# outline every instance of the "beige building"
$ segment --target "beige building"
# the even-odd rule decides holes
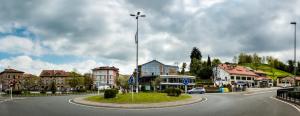
[[[10,84],[13,84],[13,89],[16,90],[21,90],[23,88],[22,85],[23,76],[24,72],[23,71],[19,71],[14,69],[4,69],[4,71],[0,72],[0,89],[1,91],[5,91],[9,89],[10,88]]]
[[[92,69],[92,76],[94,80],[94,84],[96,88],[102,87],[105,86],[110,86],[108,87],[112,88],[116,87],[116,81],[119,76],[119,69],[113,66],[114,67],[105,66],[103,67],[99,67]]]
[[[56,87],[58,91],[62,91],[69,90],[70,88],[69,84],[68,84],[67,80],[69,77],[69,73],[63,70],[43,70],[40,75],[42,85],[40,85],[42,90],[43,89],[49,90],[50,88],[51,83],[54,82],[55,82]]]

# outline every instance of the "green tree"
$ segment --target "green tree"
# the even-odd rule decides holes
[[[91,74],[85,74],[84,77],[84,84],[86,89],[88,90],[92,90],[92,87],[94,83],[94,80],[91,76]]]
[[[201,69],[201,61],[197,59],[193,58],[195,59],[192,59],[192,61],[190,65],[190,74],[197,76],[199,72]]]
[[[220,63],[221,65],[221,61],[218,59],[213,59],[212,64],[213,67],[215,67],[219,65]]]
[[[24,75],[23,85],[24,89],[28,91],[32,89],[37,88],[39,85],[38,81],[39,81],[38,77],[34,75],[26,75],[25,77]]]
[[[181,74],[185,74],[186,65],[188,65],[184,62],[183,61],[182,67]]]
[[[233,59],[233,63],[238,63],[238,59],[237,56],[234,56]]]
[[[68,83],[72,89],[73,87],[74,90],[78,90],[78,86],[79,87],[84,85],[84,80],[83,76],[78,73],[74,72],[76,71],[71,71],[73,72],[70,72],[70,77],[68,81]]]
[[[208,54],[207,65],[209,67],[213,66],[212,65],[211,60],[209,55]]]
[[[159,86],[161,81],[161,78],[157,77],[152,81],[151,82],[152,87],[153,85],[154,91],[157,91],[157,86]]]
[[[192,50],[190,57],[191,60],[195,58],[196,59],[200,60],[201,62],[202,56],[202,55],[200,51],[197,47],[194,47]]]
[[[123,93],[127,93],[129,89],[129,87],[128,80],[130,76],[128,75],[119,75],[119,78],[117,78],[116,83],[117,86],[120,87],[120,88],[122,92]]]
[[[199,70],[201,69],[201,63],[202,55],[200,51],[197,47],[194,47],[192,50],[190,57],[191,58],[190,67],[190,74],[195,75],[197,75]]]
[[[206,67],[202,69],[201,69],[198,75],[198,77],[200,77],[202,79],[210,79],[212,75],[213,71],[212,73],[212,68],[210,67]]]
[[[259,57],[255,52],[252,57],[253,59],[252,66],[253,66],[256,71],[258,67],[261,63],[261,57]]]
[[[53,95],[54,94],[55,94],[57,90],[56,84],[55,81],[52,81],[50,85],[50,89]]]

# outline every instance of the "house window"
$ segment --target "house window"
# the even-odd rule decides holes
[[[240,77],[238,76],[237,75],[236,80],[240,80]]]
[[[231,80],[234,80],[234,76],[231,76]]]
[[[246,80],[246,77],[242,77],[242,80]]]
[[[252,80],[251,77],[247,77],[247,80]]]

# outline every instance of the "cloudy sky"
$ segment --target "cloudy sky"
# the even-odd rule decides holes
[[[134,34],[136,30],[136,20],[128,14],[140,11],[148,17],[139,20],[139,37],[140,43],[139,62],[142,63],[155,59],[170,65],[176,63],[189,62],[189,56],[191,49],[195,46],[200,49],[205,60],[208,54],[213,58],[218,58],[224,61],[232,61],[233,56],[241,52],[252,53],[256,52],[260,55],[271,55],[285,61],[292,58],[293,54],[293,25],[289,25],[291,21],[298,21],[300,24],[300,1],[296,0],[181,0],[0,0],[0,71],[9,67],[24,71],[28,73],[39,74],[42,69],[63,69],[69,71],[75,69],[81,73],[88,72],[93,68],[100,66],[115,66],[120,68],[121,73],[125,74],[129,74],[133,71],[135,64],[135,51]]]

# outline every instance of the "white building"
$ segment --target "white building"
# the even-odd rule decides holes
[[[106,67],[100,67],[92,69],[92,76],[95,81],[94,80],[94,84],[96,88],[100,88],[106,86],[110,86],[108,87],[112,88],[116,87],[116,81],[119,75],[119,69],[114,67],[104,66]]]
[[[245,67],[231,64],[221,64],[214,68],[213,67],[214,80],[214,84],[218,86],[229,84],[233,85],[246,86],[251,87],[255,85],[255,83],[254,81],[257,75],[256,74]]]
[[[181,75],[160,75],[159,77],[161,80],[160,85],[161,89],[164,89],[169,87],[180,88],[184,88],[185,85],[183,83],[183,79],[189,79],[188,87],[191,88],[195,86],[195,81],[196,77],[195,76]]]

